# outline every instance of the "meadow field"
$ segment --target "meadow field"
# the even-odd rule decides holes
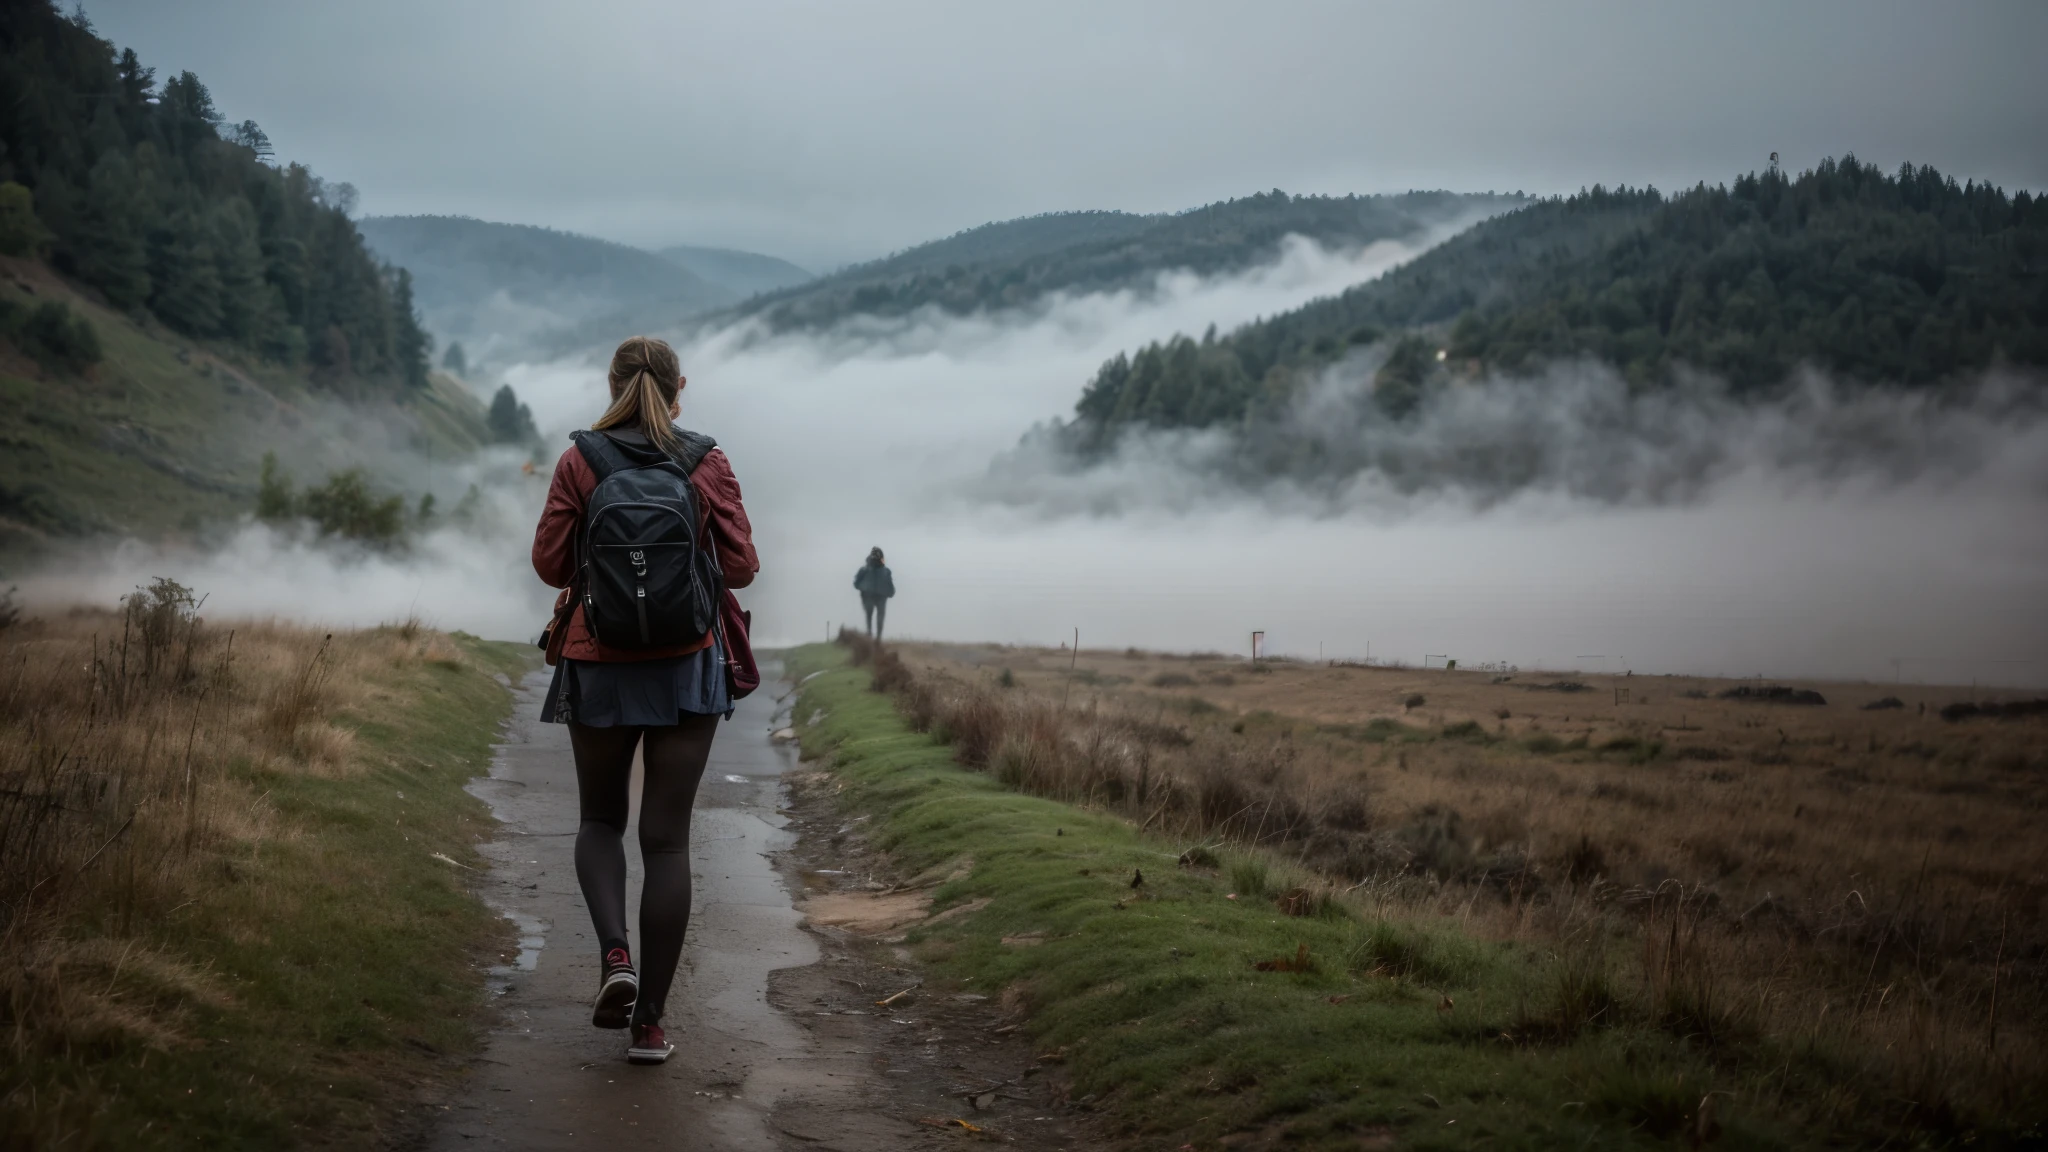
[[[480,985],[504,927],[468,890],[490,816],[462,787],[488,764],[491,742],[511,699],[500,681],[526,667],[524,648],[442,633],[414,621],[342,633],[277,621],[207,619],[201,596],[163,579],[111,609],[85,608],[0,620],[0,1149],[363,1147],[402,1142],[425,1128],[424,1098],[468,1056],[484,1005]]]
[[[1743,1099],[1796,1110],[1809,1131],[2024,1132],[2048,1115],[2043,969],[2048,957],[2048,842],[2037,833],[2048,794],[2048,714],[2026,693],[1939,686],[1376,667],[1149,653],[903,643],[879,654],[848,638],[911,725],[947,739],[957,759],[1017,788],[1103,811],[1189,847],[1183,864],[1218,867],[1243,892],[1295,913],[1334,908],[1371,922],[1448,924],[1470,938],[1532,948],[1554,961],[1534,1006],[1496,1029],[1518,1041],[1626,1026],[1673,1036],[1727,1070]],[[1375,961],[1395,976],[1414,958]]]

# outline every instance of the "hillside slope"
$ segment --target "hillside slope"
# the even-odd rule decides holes
[[[1522,197],[1421,192],[1393,196],[1293,197],[1277,190],[1169,215],[1150,216],[1108,211],[1057,213],[989,224],[752,300],[732,315],[759,317],[775,330],[826,327],[855,316],[894,317],[932,306],[955,315],[1025,306],[1051,293],[1146,289],[1160,273],[1181,269],[1204,275],[1228,274],[1275,259],[1286,236],[1299,235],[1331,247],[1360,247],[1379,240],[1402,240],[1518,205]]]
[[[19,0],[0,6],[0,399],[16,417],[0,430],[0,557],[9,560],[101,534],[157,540],[199,533],[254,508],[258,461],[271,449],[303,480],[361,464],[372,468],[369,490],[404,488],[415,453],[468,454],[490,439],[481,406],[458,384],[430,372],[431,340],[421,328],[409,273],[374,258],[351,219],[355,190],[278,159],[256,122],[227,123],[198,76],[186,71],[161,82],[135,53],[98,36],[82,8],[64,15],[48,0]]]
[[[15,560],[101,534],[156,540],[191,538],[249,512],[255,505],[260,459],[275,450],[302,480],[358,464],[386,471],[428,453],[444,461],[472,453],[490,440],[483,407],[463,385],[436,373],[422,389],[345,403],[318,389],[302,371],[267,361],[224,343],[187,340],[156,323],[114,310],[33,260],[0,258],[0,301],[61,301],[96,328],[105,358],[81,375],[53,374],[0,342],[0,405],[16,414],[0,432],[0,557]]]
[[[419,328],[408,275],[372,260],[349,216],[356,195],[352,186],[325,182],[302,165],[277,163],[265,133],[254,121],[228,124],[198,76],[187,71],[160,83],[132,49],[121,50],[95,33],[82,8],[63,16],[49,0],[15,0],[0,7],[0,195],[0,253],[48,257],[54,268],[121,310],[146,315],[182,337],[228,345],[274,362],[311,366],[324,389],[341,397],[388,396],[427,386],[430,342]]]

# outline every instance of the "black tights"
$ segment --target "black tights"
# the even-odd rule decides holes
[[[690,822],[694,800],[717,728],[718,716],[685,714],[676,726],[569,727],[579,786],[580,822],[575,849],[576,872],[603,952],[627,945],[625,832],[629,817],[631,773],[635,749],[645,740],[639,834],[645,873],[640,914],[643,946],[637,958],[640,988],[634,1023],[658,1024],[679,959],[691,911]]]

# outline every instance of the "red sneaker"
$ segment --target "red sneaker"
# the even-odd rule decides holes
[[[627,1058],[631,1064],[661,1064],[672,1054],[675,1045],[666,1041],[663,1030],[659,1025],[634,1024],[632,1028],[632,1042],[627,1051]]]
[[[602,972],[600,991],[594,1006],[592,1022],[595,1027],[615,1030],[627,1028],[637,999],[638,988],[637,977],[626,948],[613,948],[605,956]]]

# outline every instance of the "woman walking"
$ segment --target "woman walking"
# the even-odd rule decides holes
[[[685,383],[674,351],[662,340],[636,336],[619,345],[609,369],[610,406],[558,461],[531,553],[535,570],[548,585],[562,589],[547,640],[555,674],[545,699],[543,720],[567,724],[577,772],[580,812],[575,854],[578,879],[596,931],[603,964],[592,1024],[601,1028],[630,1029],[629,1061],[660,1064],[674,1050],[660,1027],[665,1002],[679,959],[692,903],[688,824],[720,716],[730,714],[733,700],[717,607],[705,616],[705,597],[721,605],[724,589],[750,585],[759,568],[741,493],[728,461],[710,438],[674,427]],[[635,749],[644,762],[639,835],[645,875],[640,911],[640,967],[636,972],[627,932],[625,834]],[[672,539],[642,543],[631,534],[659,533],[666,514]]]

